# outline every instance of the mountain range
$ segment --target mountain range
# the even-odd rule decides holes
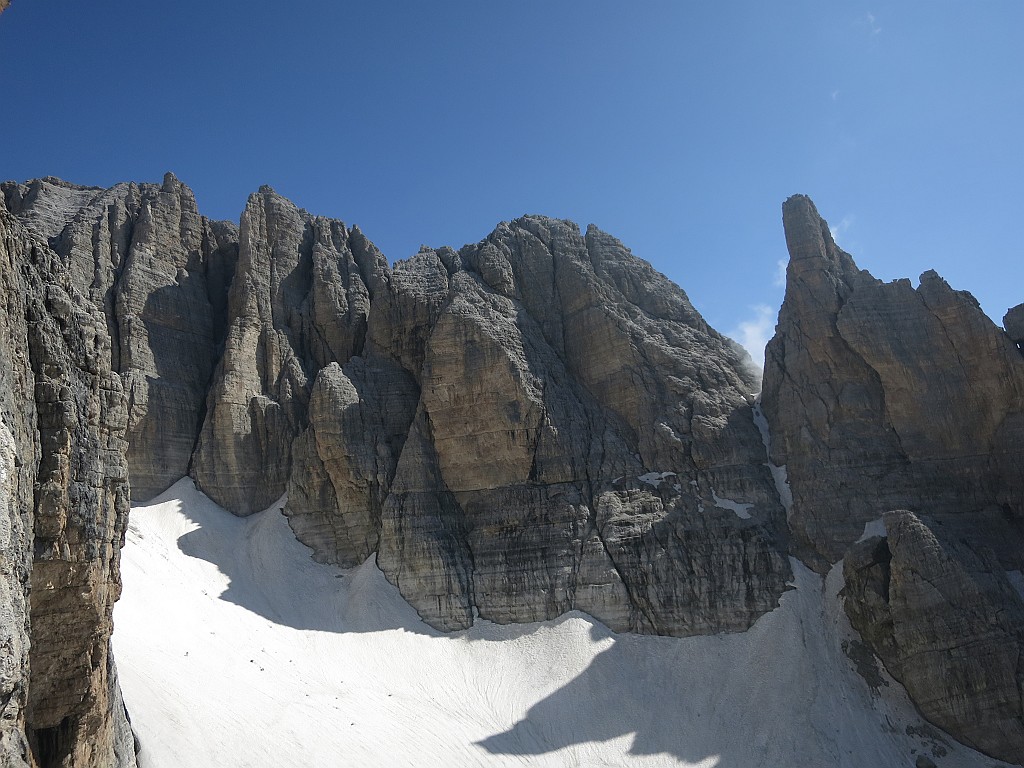
[[[809,197],[791,196],[781,211],[789,258],[786,293],[762,375],[739,345],[708,326],[683,291],[599,228],[530,214],[498,225],[486,239],[460,248],[428,248],[392,266],[359,228],[307,213],[265,186],[250,196],[238,224],[204,218],[189,188],[169,173],[161,183],[91,188],[51,178],[0,184],[0,284],[8,309],[0,318],[0,552],[0,640],[7,652],[0,673],[0,749],[6,766],[132,766],[140,763],[110,646],[130,506],[158,497],[185,477],[218,506],[244,518],[279,504],[293,533],[319,563],[360,574],[371,564],[434,633],[466,632],[480,626],[530,624],[585,614],[612,632],[677,637],[750,634],[809,573],[842,579],[842,608],[860,639],[847,651],[870,684],[883,671],[901,684],[924,719],[968,747],[1007,763],[1024,764],[1024,304],[1012,309],[997,327],[970,296],[928,271],[918,282],[875,280],[838,247]]]

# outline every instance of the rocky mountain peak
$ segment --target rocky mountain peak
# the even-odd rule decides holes
[[[159,184],[120,184],[105,190],[45,179],[0,187],[0,280],[11,306],[0,322],[0,367],[13,373],[0,395],[0,483],[11,537],[0,543],[14,568],[0,574],[12,663],[0,669],[1,740],[28,755],[30,738],[87,766],[132,764],[107,646],[130,477],[133,499],[146,500],[188,474],[206,494],[238,516],[262,510],[287,493],[284,511],[294,533],[323,562],[356,567],[371,557],[426,622],[445,631],[467,628],[480,618],[501,623],[542,621],[581,609],[615,630],[679,636],[746,630],[778,604],[792,577],[791,553],[824,574],[844,559],[846,609],[853,625],[930,720],[991,755],[1019,761],[1024,751],[1017,661],[1024,646],[1024,604],[1014,587],[1024,569],[1024,365],[1020,306],[1003,319],[1009,335],[988,321],[970,294],[954,290],[936,274],[885,283],[858,268],[805,195],[791,197],[782,208],[790,259],[777,332],[766,351],[763,391],[738,345],[710,328],[681,289],[600,228],[533,214],[502,223],[476,244],[427,248],[392,266],[358,227],[308,213],[264,185],[249,197],[238,225],[202,217],[191,190],[170,173]],[[52,620],[58,614],[76,627],[73,638]]]
[[[954,290],[934,270],[924,273],[916,290],[908,279],[884,283],[861,271],[830,237],[828,227],[807,197],[797,196],[784,203],[783,218],[791,257],[778,328],[766,351],[763,406],[772,430],[771,461],[786,468],[793,500],[789,520],[798,554],[822,571],[844,556],[850,619],[896,678],[902,681],[926,716],[968,743],[1004,759],[1019,761],[1024,754],[1024,724],[1016,665],[1024,634],[1024,603],[1007,579],[1024,568],[1024,483],[1019,469],[1024,461],[1024,361],[1012,339],[987,318],[971,294]],[[887,538],[867,538],[867,529],[883,519]]]

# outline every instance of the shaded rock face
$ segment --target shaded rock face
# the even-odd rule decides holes
[[[1018,662],[1024,646],[1024,603],[991,551],[966,546],[957,538],[943,536],[943,522],[904,510],[885,514],[886,538],[874,537],[853,546],[844,559],[847,611],[852,623],[909,693],[925,717],[970,745],[1010,762],[1019,762],[1024,754],[1024,724],[1021,717],[1022,671]]]
[[[0,207],[0,282],[8,309],[0,323],[0,355],[5,385],[0,392],[0,534],[2,553],[0,636],[5,651],[0,673],[0,699],[3,703],[0,737],[6,765],[103,766],[135,764],[128,725],[109,655],[112,607],[120,591],[119,557],[129,502],[124,434],[128,416],[120,379],[110,368],[110,341],[103,315],[78,292],[63,260]]]
[[[288,510],[295,531],[322,559],[355,564],[376,546],[378,564],[427,621],[446,630],[467,627],[478,616],[501,623],[546,620],[572,609],[586,610],[615,629],[682,635],[745,628],[776,603],[790,573],[780,545],[782,510],[763,462],[763,447],[748,404],[752,383],[734,346],[707,327],[681,291],[595,227],[582,234],[574,224],[540,217],[527,217],[500,226],[485,241],[460,249],[425,250],[394,268],[371,303],[365,347],[357,363],[321,371],[310,408],[310,429],[298,440]],[[715,499],[740,501],[741,516]],[[367,418],[384,405],[389,419]]]
[[[103,309],[110,338],[110,366],[120,374],[128,402],[127,436],[134,498],[143,501],[162,491],[186,474],[203,416],[206,396],[226,331],[226,297],[237,255],[237,228],[230,224],[211,222],[198,213],[192,192],[169,173],[161,185],[120,184],[108,190],[74,186],[56,179],[35,180],[26,185],[4,184],[3,189],[8,205],[33,232],[46,239],[67,262],[76,288]]]
[[[265,187],[251,197],[241,218],[237,268],[227,301],[228,330],[207,398],[205,421],[196,444],[192,474],[204,493],[237,514],[248,514],[267,507],[285,492],[292,464],[292,442],[307,426],[310,391],[317,372],[332,362],[346,362],[363,348],[371,298],[388,267],[381,253],[357,230],[348,230],[341,222],[311,216]]]
[[[1014,342],[1019,346],[1024,344],[1024,304],[1020,304],[1008,310],[1003,319],[1003,324],[1007,333]]]
[[[797,195],[784,205],[784,221],[790,254],[786,295],[775,336],[767,347],[762,401],[772,429],[771,462],[786,466],[793,502],[789,521],[797,552],[821,571],[845,555],[846,607],[853,623],[929,719],[971,745],[1012,762],[1023,762],[1022,673],[1018,671],[1023,603],[1005,576],[1024,569],[1024,378],[1024,358],[1011,337],[993,324],[967,292],[954,291],[934,272],[925,273],[917,290],[906,279],[884,284],[863,271],[832,240],[827,226],[808,199]],[[868,522],[884,517],[888,538],[858,542]],[[1005,324],[1013,329],[1013,309]]]

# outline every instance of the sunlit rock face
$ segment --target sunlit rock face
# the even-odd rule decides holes
[[[742,630],[776,604],[790,572],[782,553],[781,513],[749,406],[750,392],[757,390],[735,345],[708,328],[681,291],[595,227],[583,233],[571,223],[533,216],[502,224],[487,239],[458,251],[425,249],[389,272],[371,302],[364,349],[359,356],[319,371],[311,403],[308,429],[295,444],[304,459],[293,466],[287,512],[299,537],[324,560],[352,565],[377,548],[379,565],[427,621],[446,630],[470,626],[475,615],[501,623],[546,620],[572,609],[585,610],[615,629],[680,635]],[[746,516],[715,504],[718,499],[738,500]]]
[[[1024,760],[1024,728],[1018,659],[1024,636],[1024,604],[1007,577],[1024,569],[1024,358],[1012,337],[989,321],[970,294],[954,290],[934,272],[925,272],[916,290],[907,279],[884,284],[856,267],[851,257],[835,245],[824,222],[808,198],[796,195],[784,205],[784,223],[790,254],[786,294],[776,334],[767,347],[763,405],[772,429],[771,462],[786,465],[793,499],[790,523],[797,552],[820,568],[846,555],[847,613],[895,677],[903,682],[924,714],[965,742],[1012,762]],[[885,536],[857,543],[867,524],[884,516]],[[1006,328],[1013,332],[1015,313],[1010,310]]]
[[[125,434],[128,413],[121,380],[110,368],[110,342],[103,313],[78,291],[65,261],[0,205],[0,291],[7,310],[0,315],[0,487],[0,639],[4,658],[0,668],[0,756],[5,766],[66,765],[87,768],[135,765],[134,749],[109,651],[112,607],[120,592],[119,556],[129,506]]]
[[[822,573],[845,556],[846,610],[854,626],[931,721],[993,756],[1024,760],[1018,674],[1024,607],[1014,587],[1024,569],[1024,381],[1020,306],[997,329],[969,297],[927,272],[919,285],[875,281],[836,246],[811,201],[798,195],[785,203],[784,226],[790,253],[786,299],[767,355],[761,416],[753,410],[760,384],[741,348],[707,326],[684,292],[599,229],[534,215],[502,223],[485,239],[461,248],[427,248],[393,267],[358,228],[301,210],[266,186],[250,197],[238,225],[203,218],[189,189],[169,173],[161,183],[85,188],[50,178],[3,185],[3,281],[9,311],[0,324],[0,359],[4,372],[0,465],[4,508],[3,636],[12,661],[0,671],[0,739],[26,765],[33,749],[69,755],[70,765],[130,764],[133,757],[107,649],[131,467],[131,496],[146,500],[186,474],[210,497],[240,517],[268,507],[287,492],[287,522],[318,561],[354,567],[370,556],[426,622],[441,630],[464,629],[480,618],[503,624],[546,620],[580,609],[617,631],[681,636],[743,631],[776,606],[792,578],[791,552]],[[58,632],[57,617],[74,616],[65,635]]]

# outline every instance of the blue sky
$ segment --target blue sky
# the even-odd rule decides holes
[[[777,280],[779,261],[786,258],[779,206],[790,193],[808,193],[859,264],[882,278],[915,277],[930,267],[975,296],[998,323],[1007,307],[1024,301],[1024,257],[1019,230],[1024,217],[1024,45],[1024,2],[999,2],[647,2],[322,2],[318,0],[143,3],[118,0],[16,0],[0,18],[0,108],[4,137],[0,178],[22,180],[49,174],[101,187],[123,180],[158,181],[170,169],[194,189],[204,213],[236,220],[249,193],[267,183],[310,211],[360,225],[392,261],[412,255],[420,244],[457,246],[480,239],[499,221],[534,212],[598,224],[678,283],[719,331],[768,335],[784,290]]]

